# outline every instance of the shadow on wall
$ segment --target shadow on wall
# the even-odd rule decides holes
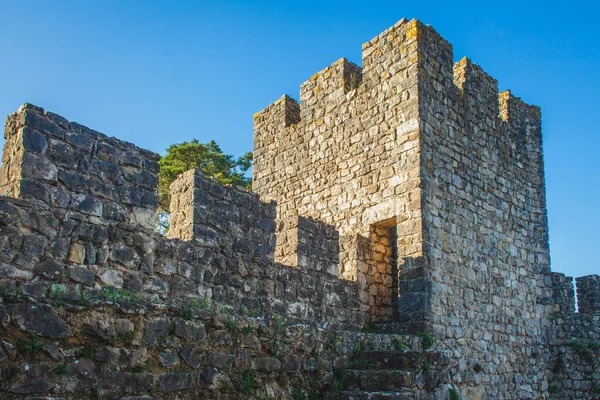
[[[154,231],[157,196],[158,155],[97,132],[32,105],[26,104],[8,118],[6,132],[7,139],[0,176],[0,193],[25,200],[1,199],[7,229],[15,235],[15,243],[21,243],[23,235],[32,230],[28,240],[44,244],[39,251],[27,256],[28,247],[6,245],[6,258],[11,264],[3,265],[0,278],[65,284],[67,291],[79,292],[89,286],[111,287],[136,292],[152,301],[171,302],[205,298],[234,307],[249,307],[262,314],[274,312],[330,327],[358,329],[362,323],[356,283],[342,280],[338,276],[339,238],[336,230],[317,220],[300,217],[288,226],[288,236],[294,238],[295,269],[274,262],[275,238],[275,203],[262,203],[256,194],[236,187],[225,187],[193,170],[182,174],[172,185],[172,208],[169,238],[165,238]],[[57,246],[66,250],[56,253],[52,250]]]

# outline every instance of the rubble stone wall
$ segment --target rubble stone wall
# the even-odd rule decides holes
[[[499,94],[496,80],[466,58],[454,64],[451,46],[430,28],[419,26],[422,80],[420,84],[422,151],[421,173],[423,184],[424,247],[435,295],[431,302],[433,330],[455,354],[459,363],[454,373],[461,379],[466,391],[477,392],[482,385],[491,398],[535,398],[547,388],[549,376],[545,364],[549,356],[544,350],[544,329],[548,328],[547,307],[539,302],[551,294],[544,275],[549,271],[549,254],[539,108],[525,104],[507,92]]]
[[[600,276],[593,275],[577,278],[577,294],[578,312],[575,312],[575,302],[573,278],[559,273],[552,273],[553,295],[552,326],[548,336],[548,342],[550,349],[550,368],[552,375],[549,388],[550,398],[563,400],[572,399],[593,399],[600,398],[600,305],[588,301],[597,293]]]
[[[224,186],[194,170],[182,174],[172,183],[170,225],[167,238],[154,231],[157,202],[157,155],[27,104],[9,117],[5,127],[6,142],[0,170],[0,388],[1,398],[103,398],[124,400],[170,398],[325,398],[327,389],[343,384],[339,374],[354,354],[366,350],[387,360],[391,353],[401,361],[439,352],[444,354],[444,383],[429,398],[438,400],[458,394],[466,399],[596,399],[599,393],[600,279],[597,275],[577,278],[577,313],[572,278],[550,272],[540,116],[540,110],[507,92],[499,93],[497,82],[466,58],[454,64],[452,48],[436,31],[417,21],[402,20],[363,45],[363,68],[341,59],[302,84],[299,104],[286,95],[255,115],[254,191]],[[429,365],[416,372],[415,382],[430,379]],[[381,330],[376,334],[357,333],[361,327]]]
[[[378,307],[378,298],[387,299],[389,291],[376,276],[377,267],[358,256],[371,254],[370,232],[372,226],[393,218],[397,220],[399,258],[421,257],[422,253],[420,154],[418,115],[417,65],[418,59],[417,41],[412,32],[410,23],[398,23],[393,34],[384,34],[363,45],[363,70],[344,59],[339,60],[301,85],[300,105],[286,95],[256,115],[253,178],[253,189],[265,200],[276,200],[279,222],[293,215],[313,217],[335,227],[340,233],[340,273],[342,277],[359,283],[364,311],[373,319],[387,319],[390,313]]]
[[[334,362],[343,363],[358,344],[356,337],[341,338],[343,329],[357,331],[362,323],[356,283],[339,279],[337,268],[332,274],[329,264],[337,265],[337,235],[321,222],[304,219],[299,222],[302,261],[295,267],[274,263],[275,204],[261,202],[257,195],[238,188],[225,187],[193,170],[181,175],[171,186],[173,202],[170,238],[162,236],[136,218],[137,207],[150,211],[151,205],[141,202],[147,192],[156,195],[149,183],[156,184],[156,157],[150,153],[93,131],[28,104],[7,119],[5,154],[25,154],[11,159],[3,191],[12,196],[0,196],[0,334],[3,340],[0,349],[0,390],[4,399],[44,394],[66,398],[123,398],[133,394],[161,398],[175,391],[180,398],[218,398],[220,392],[250,397],[290,398],[292,390],[315,396],[332,383]],[[142,185],[122,189],[132,175],[146,177]],[[39,142],[37,155],[27,155],[33,137]],[[94,170],[95,166],[113,171],[110,177]],[[114,156],[109,162],[102,156],[108,147]],[[122,217],[114,218],[108,209],[119,209]],[[86,144],[85,151],[65,140]],[[58,160],[57,149],[71,155]],[[134,203],[125,195],[140,192]],[[47,133],[50,125],[61,140]],[[38,189],[29,192],[23,182]],[[94,190],[103,186],[106,196]]]
[[[154,228],[157,205],[156,189],[159,155],[118,139],[112,138],[35,106],[25,103],[18,112],[11,115],[6,122],[4,135],[6,140],[3,162],[0,172],[0,194],[35,200],[47,205],[79,213],[95,223],[102,224],[125,221],[140,224],[150,229]]]
[[[289,215],[306,215],[325,221],[340,230],[340,270],[343,277],[356,280],[366,316],[386,321],[390,315],[381,299],[389,300],[389,286],[380,284],[398,279],[399,297],[393,315],[394,328],[407,332],[431,331],[445,349],[453,351],[456,363],[451,372],[455,383],[467,398],[521,399],[551,396],[553,353],[548,341],[555,322],[552,276],[550,272],[540,108],[526,104],[508,91],[499,93],[497,81],[467,58],[455,63],[452,46],[432,28],[417,21],[402,20],[363,45],[363,70],[358,70],[343,58],[302,84],[299,104],[286,95],[255,116],[255,159],[253,188],[263,197],[277,201],[277,218],[282,221]],[[391,219],[396,219],[399,274],[377,281],[379,234],[370,239],[371,228]],[[596,279],[582,279],[581,311],[598,303]],[[575,338],[595,339],[593,334],[571,332]],[[594,398],[590,392],[577,398]]]

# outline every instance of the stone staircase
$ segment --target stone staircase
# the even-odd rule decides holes
[[[421,345],[421,340],[418,336],[383,334],[370,334],[365,337],[363,348],[359,350],[345,368],[337,373],[337,381],[328,397],[329,400],[448,400],[448,374],[450,358],[448,352],[432,350],[422,350]]]

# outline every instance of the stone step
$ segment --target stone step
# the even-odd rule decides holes
[[[405,322],[395,322],[380,324],[376,324],[377,330],[380,333],[391,334],[416,335],[427,330],[427,323],[423,321],[407,321]]]
[[[342,371],[341,376],[342,388],[349,390],[356,390],[372,392],[378,392],[416,390],[426,390],[430,391],[442,384],[449,382],[448,370],[445,368],[438,370],[431,369],[418,371],[402,370],[359,370],[351,369]]]
[[[342,372],[342,383],[344,388],[350,390],[360,390],[373,392],[376,391],[399,391],[406,388],[422,388],[423,384],[422,374],[411,371],[385,370],[346,370]]]
[[[414,370],[412,371],[440,369],[448,365],[449,359],[448,355],[444,352],[440,351],[396,351],[376,350],[360,351],[355,355],[352,361],[353,369],[372,370]]]
[[[344,348],[355,350],[378,350],[399,351],[403,350],[412,351],[416,351],[421,350],[421,343],[422,339],[418,336],[389,333],[370,333],[348,332],[341,332],[340,341]]]
[[[405,392],[377,392],[355,391],[337,391],[335,392],[330,392],[327,398],[329,400],[430,400],[430,397],[427,393],[418,391],[418,392],[413,391]]]

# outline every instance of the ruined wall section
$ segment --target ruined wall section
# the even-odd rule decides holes
[[[549,322],[546,315],[547,307],[538,302],[552,294],[543,274],[550,271],[539,109],[525,104],[507,93],[499,95],[496,81],[466,58],[453,65],[452,47],[430,27],[419,25],[417,34],[420,50],[421,79],[419,83],[421,134],[421,173],[423,185],[424,250],[431,275],[433,331],[454,354],[458,361],[454,374],[461,382],[461,390],[468,398],[483,390],[491,399],[536,398],[547,389],[549,375],[546,368],[548,353],[545,349],[545,335]]]
[[[255,248],[259,255],[272,260],[275,246],[275,203],[263,203],[255,193],[233,186],[226,187],[218,183],[215,179],[207,178],[198,170],[189,170],[178,177],[171,185],[171,210],[168,237],[186,240],[193,240],[208,246],[227,246],[233,249],[240,248],[246,249]]]
[[[158,155],[116,138],[112,138],[30,104],[25,104],[15,113],[10,115],[5,126],[6,143],[0,175],[0,194],[34,200],[44,205],[67,210],[67,218],[77,215],[99,224],[127,221],[132,224],[140,224],[148,228],[154,228],[157,203],[156,193],[158,165]]]
[[[234,307],[246,306],[262,313],[276,312],[286,315],[297,309],[302,309],[301,317],[317,324],[327,322],[331,326],[358,326],[360,319],[355,283],[340,280],[337,275],[316,267],[338,257],[337,236],[322,222],[303,219],[300,224],[301,269],[274,263],[275,225],[275,205],[261,201],[256,194],[236,187],[226,187],[194,170],[182,174],[171,186],[172,210],[170,238],[165,238],[154,231],[154,224],[149,228],[128,217],[125,206],[121,206],[123,219],[106,212],[132,200],[125,194],[134,194],[138,202],[147,194],[156,197],[156,163],[141,158],[140,154],[151,154],[130,144],[112,139],[34,106],[27,105],[8,118],[10,127],[15,119],[28,122],[18,131],[23,143],[38,142],[39,155],[27,155],[20,167],[20,200],[2,196],[2,261],[0,278],[14,280],[11,286],[34,284],[41,294],[47,294],[51,284],[65,284],[66,292],[79,294],[87,288],[112,288],[129,290],[155,301],[178,301],[191,298],[202,301],[207,293],[208,299]],[[86,143],[86,154],[76,146],[45,136],[50,129],[35,131],[29,126],[40,127],[45,124],[54,128],[58,137],[69,138],[70,143]],[[125,181],[133,176],[150,177],[146,185],[125,187]],[[121,168],[103,158],[109,152],[114,162],[122,160]],[[24,182],[40,189],[33,192],[24,191]],[[5,152],[14,153],[12,140],[6,144]],[[114,172],[110,177],[100,173],[100,167]],[[104,188],[112,197],[94,191],[99,187]],[[124,151],[120,152],[109,144],[119,144]],[[66,200],[59,206],[54,202],[59,198]],[[51,123],[55,120],[60,122],[65,129]],[[108,186],[114,180],[115,187]]]
[[[335,227],[340,233],[340,269],[343,279],[358,280],[365,312],[387,318],[391,317],[391,309],[382,310],[376,306],[380,283],[384,278],[371,263],[361,260],[360,254],[370,253],[368,238],[373,224],[396,217],[398,228],[398,251],[401,258],[421,256],[421,228],[420,201],[417,69],[417,43],[411,29],[415,22],[403,20],[363,46],[363,70],[343,59],[315,75],[301,86],[300,104],[285,96],[255,115],[255,142],[253,176],[253,189],[263,198],[276,200],[279,222],[296,215],[313,217]]]
[[[175,219],[171,238],[165,238],[150,228],[136,223],[135,208],[118,195],[126,192],[119,184],[132,174],[156,176],[153,163],[140,157],[147,152],[106,137],[29,104],[8,119],[11,127],[15,120],[26,121],[18,136],[30,126],[36,127],[20,141],[8,140],[4,152],[16,153],[12,146],[35,137],[41,150],[29,159],[33,164],[20,163],[20,183],[7,186],[20,187],[19,198],[0,196],[0,333],[4,340],[0,346],[1,398],[19,398],[34,393],[83,398],[121,398],[127,394],[160,397],[175,391],[183,398],[216,398],[222,392],[241,393],[240,378],[251,374],[257,386],[249,396],[262,396],[267,389],[282,399],[290,396],[291,386],[318,391],[328,386],[324,376],[331,373],[336,352],[329,336],[331,330],[358,329],[362,323],[356,284],[311,266],[331,257],[320,245],[336,240],[322,224],[303,224],[303,242],[307,268],[294,268],[273,262],[275,205],[261,202],[255,194],[236,188],[224,187],[194,171],[185,173],[173,184],[174,214],[187,217]],[[98,184],[114,182],[94,169],[109,165],[116,175],[113,198],[93,191]],[[123,206],[124,218],[113,218],[105,210]],[[35,192],[23,191],[25,182],[41,189]],[[72,199],[89,198],[84,209]],[[62,141],[51,136],[44,124],[52,127]],[[115,156],[112,162],[105,159],[101,148]],[[78,143],[86,143],[87,153],[65,138]],[[75,185],[76,179],[85,179],[86,186]],[[57,205],[58,192],[66,202]],[[128,187],[144,192],[144,187],[132,185]],[[156,194],[156,187],[147,191]]]
[[[572,399],[595,399],[600,397],[600,305],[592,300],[597,297],[600,290],[600,276],[593,275],[576,278],[578,312],[575,312],[575,292],[573,284],[573,278],[560,273],[551,273],[553,294],[552,301],[552,326],[548,336],[548,341],[550,352],[550,368],[552,376],[549,386],[550,398],[563,400]]]

